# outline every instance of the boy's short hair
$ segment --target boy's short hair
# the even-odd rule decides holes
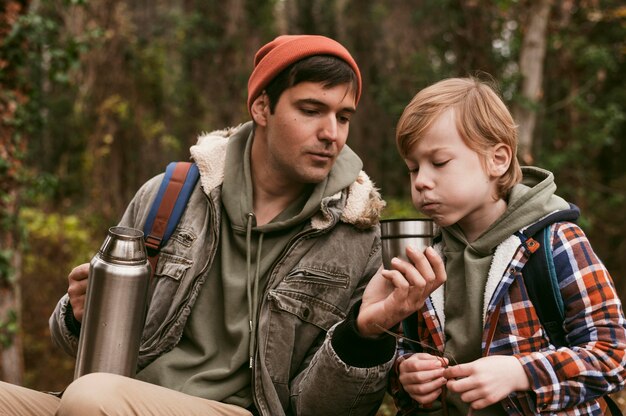
[[[438,116],[448,109],[454,109],[457,131],[467,146],[478,154],[484,167],[487,150],[497,144],[502,143],[510,147],[513,156],[509,167],[497,183],[498,198],[505,198],[513,186],[520,182],[522,177],[521,169],[516,156],[517,148],[517,129],[511,114],[502,100],[492,87],[485,82],[472,77],[466,78],[451,78],[440,81],[418,92],[407,106],[398,122],[396,132],[396,144],[401,157],[406,158],[415,144],[426,132]]]
[[[303,82],[321,83],[325,87],[330,88],[339,85],[346,84],[350,85],[350,92],[355,93],[355,100],[358,89],[358,81],[357,76],[353,70],[345,61],[334,56],[319,55],[306,58],[292,64],[279,73],[264,89],[267,94],[269,99],[269,109],[272,114],[281,95],[285,90]]]

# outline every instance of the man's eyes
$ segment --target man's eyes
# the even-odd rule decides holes
[[[300,111],[304,114],[310,116],[312,116],[318,114],[319,112],[318,110],[314,109],[305,108],[301,108]]]
[[[349,123],[352,117],[344,115],[340,115],[337,117],[340,123],[345,124]]]
[[[306,108],[300,108],[301,113],[305,115],[306,116],[316,116],[322,113],[322,111],[318,109]],[[351,119],[351,115],[339,114],[336,116],[339,123],[343,124],[347,124],[349,123]]]

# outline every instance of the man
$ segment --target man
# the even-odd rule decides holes
[[[46,398],[46,412],[24,414],[56,414],[269,415],[321,415],[374,414],[383,397],[387,375],[395,354],[395,339],[384,332],[423,304],[423,297],[443,281],[433,275],[423,276],[409,264],[399,264],[400,271],[377,271],[381,263],[378,217],[384,202],[362,169],[362,161],[345,145],[351,119],[361,94],[360,70],[346,48],[323,36],[281,36],[259,49],[248,85],[248,106],[252,122],[201,137],[190,153],[202,175],[176,231],[161,252],[155,272],[156,283],[143,334],[136,380],[108,374],[88,374],[71,383],[60,400]],[[66,351],[75,354],[87,285],[88,263],[70,272],[68,294],[61,299],[50,321],[53,337]],[[140,189],[121,220],[121,225],[142,228],[162,177],[155,177]],[[10,397],[39,397],[40,393],[21,390]],[[9,394],[10,387],[1,387],[0,399]],[[416,262],[425,260],[422,253],[411,254]]]

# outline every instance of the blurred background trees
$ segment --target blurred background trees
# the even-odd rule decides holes
[[[555,171],[560,194],[583,209],[581,224],[614,277],[622,298],[626,300],[626,212],[623,208],[626,194],[625,134],[626,130],[626,7],[621,0],[501,0],[493,2],[474,0],[138,0],[131,2],[104,0],[5,0],[0,7],[0,335],[2,379],[45,390],[62,389],[71,379],[74,361],[50,345],[46,319],[66,287],[66,276],[73,265],[89,260],[140,184],[154,174],[161,172],[169,161],[188,159],[188,150],[199,133],[247,121],[246,87],[256,49],[279,34],[321,33],[339,40],[352,51],[363,72],[364,95],[351,127],[349,145],[363,157],[365,168],[391,203],[386,215],[413,215],[408,200],[408,176],[394,146],[394,126],[405,105],[420,88],[445,77],[475,75],[494,78],[518,121],[523,142],[519,159]]]

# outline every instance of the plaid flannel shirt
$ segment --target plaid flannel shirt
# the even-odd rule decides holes
[[[565,308],[564,325],[568,347],[555,348],[550,342],[540,323],[538,316],[528,296],[521,271],[530,253],[521,239],[487,307],[482,345],[483,355],[513,355],[519,359],[530,381],[531,390],[526,392],[514,392],[501,402],[508,414],[603,415],[598,397],[620,390],[624,386],[626,374],[626,323],[621,304],[609,273],[593,251],[587,238],[577,224],[562,222],[551,225],[554,263]],[[407,319],[413,321],[403,323],[415,329],[413,336],[424,346],[444,352],[444,332],[430,298],[421,310]],[[391,374],[389,390],[394,397],[400,415],[416,415],[429,413],[404,392],[398,380],[398,365],[413,352],[421,349],[415,343],[399,342],[399,357]],[[487,335],[492,325],[496,325],[492,343],[487,347]]]

